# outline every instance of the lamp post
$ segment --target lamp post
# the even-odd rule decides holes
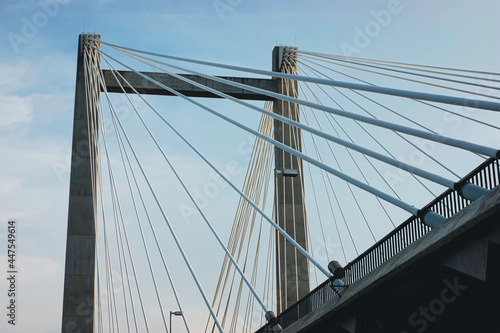
[[[183,314],[183,312],[181,311],[170,311],[170,333],[172,332],[172,315],[177,316],[182,316]]]

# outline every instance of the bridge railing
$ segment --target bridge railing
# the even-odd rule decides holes
[[[348,285],[352,285],[387,261],[400,251],[408,246],[433,229],[424,224],[419,217],[412,216],[352,261],[346,265],[344,283]],[[280,325],[284,328],[320,307],[330,300],[337,296],[327,280],[321,284],[297,302],[278,315]],[[468,182],[488,189],[492,189],[500,184],[500,164],[498,159],[490,158],[484,162],[461,180],[460,183]],[[446,191],[424,207],[448,218],[458,212],[472,202],[461,197],[457,191],[451,189]],[[267,325],[255,332],[267,332]]]

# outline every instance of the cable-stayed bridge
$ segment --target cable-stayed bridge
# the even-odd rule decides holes
[[[98,35],[81,35],[79,42],[62,331],[69,332],[170,331],[176,315],[189,333],[202,322],[205,331],[366,332],[439,331],[463,327],[479,312],[484,314],[479,328],[494,327],[497,317],[485,311],[499,306],[495,263],[500,238],[494,221],[498,220],[500,171],[498,160],[500,74],[471,70],[337,56],[278,46],[272,52],[272,71],[146,52],[102,41]],[[209,126],[187,134],[176,128],[170,108],[156,107],[151,95],[172,96],[255,137],[243,186],[230,180],[236,165],[228,164],[224,170],[191,141],[196,134],[210,140]],[[236,211],[233,226],[217,223],[190,181],[191,177],[168,152],[180,145],[195,155],[226,189],[238,195],[237,206],[225,208]],[[207,286],[204,269],[197,269],[190,248],[210,249],[180,237],[183,228],[194,234],[200,233],[218,245],[219,253],[206,253],[212,267],[221,266],[216,286]],[[196,292],[207,308],[207,317],[194,316],[182,301]],[[193,287],[188,289],[176,287],[187,282],[176,280],[171,257],[180,257]],[[172,210],[178,208],[184,216],[195,214],[204,224],[203,230],[182,223]],[[442,121],[457,125],[460,136],[443,134]],[[187,196],[189,205],[174,207],[168,202],[177,196]],[[115,100],[118,93],[131,112],[125,118]],[[259,121],[240,121],[241,111],[259,116]],[[238,74],[221,76],[206,74],[207,69]],[[225,100],[226,108],[208,101]],[[216,127],[215,131],[231,133],[229,129]]]

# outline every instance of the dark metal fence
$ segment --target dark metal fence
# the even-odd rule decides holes
[[[419,217],[412,216],[375,244],[344,267],[346,271],[344,284],[351,285],[359,280],[391,258],[397,253],[420,238],[432,229],[423,223]],[[278,315],[280,325],[284,328],[320,307],[337,295],[330,286],[328,280],[321,284],[300,300]],[[500,184],[500,164],[498,159],[490,158],[484,162],[460,181],[460,183],[468,182],[488,189],[492,189]],[[463,198],[454,190],[447,190],[423,208],[431,210],[438,214],[448,218],[458,212],[471,203],[471,201]],[[267,325],[255,332],[267,332]]]

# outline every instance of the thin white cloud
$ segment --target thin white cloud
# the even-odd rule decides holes
[[[24,179],[33,181],[38,180],[36,183],[31,182],[32,185],[45,183],[46,184],[53,184],[57,179],[53,169],[53,162],[58,162],[65,163],[68,159],[70,144],[64,142],[60,140],[49,139],[39,139],[37,143],[30,144],[21,142],[14,142],[0,138],[0,151],[2,151],[3,157],[6,161],[10,161],[12,163],[4,164],[1,169],[4,177]]]
[[[17,64],[9,63],[10,64],[2,63],[0,65],[0,76],[3,78],[0,82],[0,88],[4,95],[27,88],[35,81],[38,75],[41,66],[33,66],[30,62],[24,61],[21,63],[15,63]]]
[[[14,330],[8,325],[6,320],[0,321],[0,332],[34,332],[47,333],[60,331],[61,315],[62,304],[59,299],[62,290],[61,286],[63,282],[63,267],[60,262],[47,257],[22,255],[18,257],[17,292],[16,296],[17,312],[17,319],[16,326]],[[7,279],[1,279],[0,284],[1,290],[8,290],[7,285]],[[5,255],[0,257],[1,262],[6,262],[7,258]],[[1,299],[7,300],[6,296]],[[32,296],[35,295],[34,291],[36,291],[36,297]]]
[[[0,96],[0,127],[12,125],[31,121],[33,118],[33,106],[31,102],[31,98],[27,97],[23,98],[18,96]]]
[[[52,55],[45,55],[36,59],[4,58],[0,64],[0,91],[3,96],[7,96],[21,93],[28,94],[36,92],[63,91],[73,91],[73,87],[67,85],[68,82],[74,82],[75,72],[76,74],[75,60],[72,54],[54,54]]]
[[[74,75],[74,71],[71,60],[67,56],[61,55],[57,55],[53,57],[46,57],[32,61],[26,61],[5,63],[0,63],[0,94],[0,128],[28,122],[45,118],[58,111],[65,111],[71,104],[68,95],[72,88],[61,84],[61,82],[68,82]],[[54,69],[54,63],[59,63],[64,70],[60,70]],[[47,78],[51,78],[50,83],[47,83]],[[50,90],[57,91],[54,95]],[[68,93],[64,93],[67,88]]]
[[[0,178],[0,193],[10,193],[15,189],[20,187],[22,183],[22,180],[13,178]]]

